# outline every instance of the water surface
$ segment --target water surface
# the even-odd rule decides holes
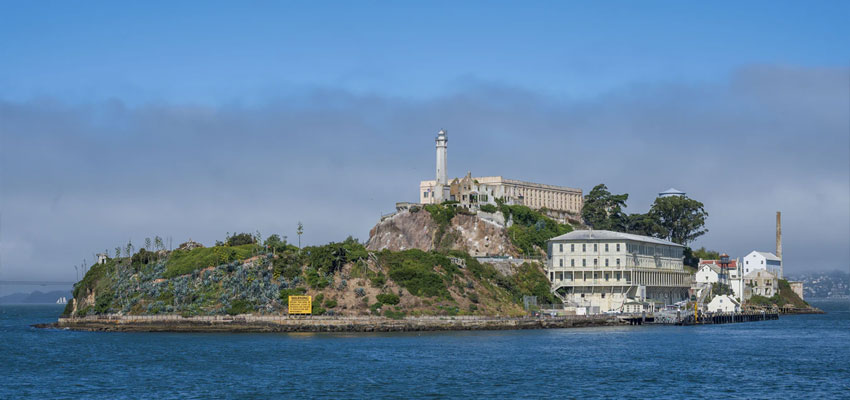
[[[775,321],[688,327],[662,326],[616,327],[517,331],[367,334],[218,334],[79,332],[30,328],[29,324],[55,321],[63,306],[0,306],[0,398],[427,398],[627,398],[850,398],[850,300],[815,303],[830,313],[823,315],[787,316]]]

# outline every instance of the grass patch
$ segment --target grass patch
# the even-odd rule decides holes
[[[239,260],[243,260],[251,257],[256,249],[256,246],[252,244],[247,244],[236,246],[218,246],[206,248],[197,248],[190,250],[175,250],[171,253],[166,262],[166,270],[163,275],[164,278],[170,278],[191,273],[197,270],[212,266],[215,266]]]

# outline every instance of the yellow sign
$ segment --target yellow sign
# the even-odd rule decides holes
[[[288,296],[288,306],[289,314],[311,314],[312,304],[312,300],[311,296]]]

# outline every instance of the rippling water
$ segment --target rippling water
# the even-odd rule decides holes
[[[369,334],[209,334],[76,332],[30,328],[31,323],[55,321],[62,306],[0,306],[0,398],[443,398],[447,397],[492,398],[588,397],[645,398],[850,398],[850,301],[816,302],[829,314],[782,317],[779,321],[770,321],[698,327],[649,326],[521,331]]]

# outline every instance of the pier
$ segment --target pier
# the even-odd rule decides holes
[[[759,312],[755,311],[745,312],[736,312],[714,313],[699,312],[695,315],[693,311],[676,311],[674,312],[666,312],[635,314],[631,314],[619,316],[621,323],[632,325],[654,324],[671,325],[691,325],[718,324],[761,321],[772,320],[779,320],[779,312]]]

